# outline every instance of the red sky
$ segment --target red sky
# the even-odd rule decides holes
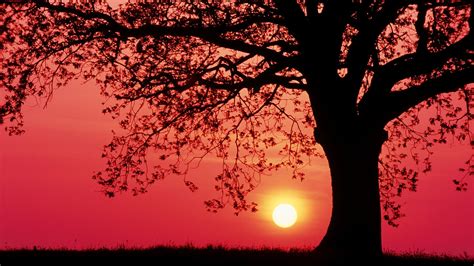
[[[0,248],[47,247],[90,248],[108,246],[147,246],[161,244],[182,244],[191,243],[196,245],[221,244],[228,246],[302,248],[315,246],[323,235],[328,224],[331,205],[328,169],[325,160],[318,161],[306,169],[307,179],[303,182],[292,180],[284,170],[263,178],[259,188],[249,197],[260,204],[260,211],[256,213],[244,213],[235,217],[230,207],[216,214],[206,212],[202,201],[213,197],[212,159],[200,168],[200,178],[195,182],[201,187],[197,192],[191,193],[179,178],[169,178],[154,185],[147,194],[136,197],[125,194],[112,199],[105,198],[91,177],[93,170],[100,170],[104,162],[100,157],[102,145],[107,144],[111,136],[110,130],[116,127],[116,122],[102,115],[98,89],[91,84],[82,85],[76,81],[68,87],[57,91],[47,109],[29,104],[25,108],[26,134],[20,137],[9,137],[2,131],[0,140]],[[459,146],[438,147],[433,160],[434,171],[420,178],[419,191],[415,193],[407,192],[403,200],[403,210],[406,215],[396,229],[383,224],[383,239],[384,249],[399,251],[422,251],[458,255],[465,252],[474,257],[474,192],[472,188],[464,193],[455,192],[451,177],[458,174],[457,169],[470,153],[470,148]],[[282,201],[294,204],[299,213],[299,219],[294,227],[287,229],[277,228],[271,220],[271,209]]]

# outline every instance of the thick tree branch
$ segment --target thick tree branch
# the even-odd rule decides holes
[[[374,74],[369,90],[364,96],[359,105],[359,111],[366,112],[372,109],[372,106],[377,106],[390,92],[393,86],[399,81],[404,79],[422,74],[428,74],[444,65],[449,59],[463,59],[467,61],[472,60],[473,54],[469,50],[473,48],[473,43],[468,35],[458,42],[437,53],[417,52],[405,55],[390,62],[377,70]]]
[[[362,13],[359,23],[359,33],[352,41],[352,45],[350,46],[346,62],[348,73],[346,77],[350,84],[353,84],[351,89],[353,101],[355,102],[359,91],[360,85],[364,76],[370,57],[375,52],[377,39],[387,26],[391,23],[398,17],[399,11],[401,9],[406,5],[405,1],[395,0],[389,0],[384,3],[381,11],[376,14],[372,19],[366,19]]]
[[[385,109],[382,113],[385,113],[384,122],[388,122],[397,117],[411,108],[431,98],[443,93],[447,93],[457,91],[462,87],[469,84],[474,83],[474,66],[471,66],[463,70],[452,73],[445,74],[437,78],[428,80],[420,85],[416,86],[400,91],[391,92],[386,98],[383,105]]]
[[[420,53],[416,52],[402,56],[386,64],[375,75],[381,76],[377,79],[384,79],[384,83],[391,87],[395,83],[405,78],[417,75],[431,72],[432,70],[441,66],[446,63],[446,61],[453,58],[457,58],[470,55],[467,51],[474,48],[474,44],[470,35],[468,35],[458,42],[451,45],[442,51],[434,53]]]
[[[89,11],[85,12],[76,8],[62,5],[56,5],[52,4],[47,0],[39,0],[34,2],[38,8],[46,8],[50,10],[72,14],[87,20],[97,19],[106,21],[109,25],[115,28],[125,28],[117,22],[113,17],[104,13],[99,12],[95,11]]]
[[[320,63],[318,67],[322,69],[325,76],[332,76],[331,79],[338,78],[337,73],[342,45],[344,41],[344,33],[354,11],[356,6],[352,0],[333,0],[331,1],[326,1],[322,14],[312,21],[312,26],[317,29],[317,35],[323,37],[315,43],[311,43],[311,47],[308,49],[314,49],[320,54],[317,59]]]
[[[273,0],[279,12],[283,17],[285,21],[285,24],[290,32],[294,35],[296,39],[300,42],[308,37],[305,29],[309,28],[305,17],[305,15],[298,4],[296,0]]]
[[[305,6],[307,15],[310,20],[310,21],[315,19],[319,15],[318,12],[318,4],[319,4],[323,1],[317,0],[306,0],[305,2]]]
[[[462,42],[451,46],[441,53],[429,55],[425,53],[427,40],[426,32],[424,25],[427,9],[440,6],[461,7],[471,4],[468,0],[451,0],[441,1],[433,0],[429,1],[423,0],[387,0],[380,11],[371,20],[362,20],[359,27],[359,34],[352,40],[352,44],[349,50],[346,65],[348,72],[346,79],[350,81],[349,84],[353,84],[353,98],[356,99],[360,85],[365,74],[370,57],[373,55],[376,48],[375,44],[378,37],[389,24],[394,22],[402,9],[412,4],[417,4],[418,8],[418,19],[415,25],[419,38],[418,48],[416,53],[406,55],[392,61],[384,66],[374,77],[372,88],[377,88],[384,87],[387,94],[393,85],[398,81],[404,78],[419,74],[428,72],[442,64],[448,59],[456,56],[456,53],[462,53],[469,44],[467,38]]]
[[[417,53],[423,53],[427,52],[428,37],[428,33],[424,26],[428,9],[426,5],[424,4],[418,4],[417,9],[418,13],[417,16],[417,20],[415,23],[415,27],[418,37],[417,49]]]
[[[197,30],[201,33],[216,33],[235,32],[243,30],[255,24],[267,22],[278,24],[283,24],[283,20],[273,17],[260,15],[258,16],[249,16],[243,19],[239,23],[229,24],[215,25],[204,27],[201,26],[197,27],[181,27],[177,26],[173,27],[167,27],[155,25],[143,25],[141,31],[142,31],[150,27],[157,31],[161,32],[164,34],[174,34],[178,36],[185,36],[192,35],[193,31]],[[54,11],[72,14],[87,20],[96,19],[102,20],[108,23],[109,25],[122,30],[133,30],[132,28],[128,28],[120,23],[110,15],[100,12],[87,10],[86,12],[71,6],[58,5],[52,4],[48,1],[43,0],[35,2],[37,6],[49,9]]]
[[[92,11],[82,11],[76,8],[59,5],[53,5],[46,1],[39,1],[36,5],[50,10],[72,14],[87,20],[102,20],[107,23],[107,27],[102,27],[108,32],[113,31],[117,32],[122,37],[136,37],[153,36],[157,37],[164,36],[193,37],[200,38],[214,44],[227,48],[247,53],[255,53],[273,61],[278,61],[287,60],[287,57],[271,49],[249,43],[239,40],[234,40],[223,38],[222,35],[229,32],[235,32],[244,30],[253,25],[260,23],[269,22],[278,24],[283,22],[278,19],[273,17],[259,16],[251,16],[237,23],[207,26],[166,26],[147,24],[134,28],[130,28],[123,25],[111,16],[100,12]]]

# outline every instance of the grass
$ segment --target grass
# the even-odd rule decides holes
[[[123,248],[109,249],[72,250],[66,249],[32,249],[0,250],[0,265],[18,265],[26,262],[44,265],[60,264],[62,265],[79,264],[83,265],[92,263],[97,264],[100,260],[109,264],[119,262],[134,265],[220,265],[224,266],[239,265],[267,265],[271,266],[290,265],[300,266],[311,265],[360,265],[360,261],[356,262],[354,258],[330,258],[304,250],[294,250],[286,251],[278,249],[231,249],[219,246],[210,246],[203,248],[198,248],[190,246],[178,247],[162,247],[127,249]],[[474,259],[466,256],[456,257],[441,255],[431,255],[418,252],[407,254],[399,254],[389,253],[378,259],[375,265],[414,265],[418,266],[429,265],[474,265]],[[364,260],[362,265],[367,264],[368,259]]]

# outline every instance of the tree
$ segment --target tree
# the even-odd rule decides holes
[[[148,186],[170,174],[184,175],[186,185],[192,190],[198,189],[186,176],[190,167],[198,165],[205,156],[212,155],[222,159],[222,173],[215,177],[217,190],[221,196],[205,203],[210,210],[222,208],[229,202],[236,211],[256,209],[256,203],[246,201],[246,195],[253,190],[260,175],[282,167],[293,169],[293,178],[304,178],[300,170],[313,156],[322,156],[315,142],[321,146],[329,163],[332,183],[333,207],[329,229],[317,249],[372,254],[381,254],[381,201],[385,213],[384,218],[392,224],[400,215],[399,207],[393,199],[405,189],[415,190],[418,170],[404,166],[404,158],[411,157],[423,166],[422,171],[430,171],[429,150],[434,142],[445,143],[449,135],[472,144],[469,127],[474,69],[472,64],[474,15],[471,0],[351,0],[195,1],[125,4],[116,10],[103,3],[69,4],[42,0],[21,4],[2,4],[2,83],[5,97],[0,108],[0,122],[10,122],[6,129],[12,134],[20,134],[22,130],[21,107],[28,97],[50,97],[56,87],[64,86],[73,78],[95,79],[101,86],[101,92],[108,100],[103,112],[119,118],[123,131],[115,134],[110,144],[105,146],[103,156],[108,160],[105,171],[95,173],[94,177],[110,197],[116,192],[130,190],[135,194],[146,192]],[[271,147],[281,148],[282,160],[269,160],[265,151]],[[427,108],[436,112],[422,124],[419,112]],[[419,152],[405,153],[403,147],[413,147],[429,156],[420,158]],[[460,190],[465,189],[465,180],[454,180]],[[159,150],[159,159],[150,160],[150,153]],[[470,158],[465,172],[473,171]],[[314,134],[308,134],[305,128],[314,128]],[[379,159],[383,146],[385,151]]]

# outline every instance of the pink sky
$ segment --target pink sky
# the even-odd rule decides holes
[[[203,201],[213,196],[213,177],[211,169],[215,166],[211,159],[199,169],[200,177],[196,182],[201,188],[192,194],[179,178],[169,178],[154,185],[147,194],[136,197],[125,194],[109,200],[97,191],[101,188],[91,179],[92,171],[101,169],[104,162],[100,157],[102,146],[110,140],[112,128],[116,128],[116,122],[102,115],[98,89],[91,84],[83,85],[76,82],[67,87],[57,91],[47,109],[29,103],[25,108],[26,134],[19,137],[9,137],[4,133],[0,133],[0,248],[15,248],[36,246],[49,247],[87,248],[124,245],[131,246],[146,246],[162,244],[180,244],[192,243],[196,245],[221,244],[232,247],[313,247],[320,241],[328,224],[331,205],[328,169],[324,160],[314,162],[312,166],[306,169],[307,179],[302,183],[291,179],[285,170],[263,178],[259,188],[249,197],[260,204],[260,211],[256,213],[244,213],[235,217],[230,207],[216,214],[206,212]],[[420,178],[419,191],[415,193],[407,192],[403,198],[403,211],[406,215],[396,229],[383,224],[383,239],[384,249],[399,251],[410,251],[419,250],[456,255],[466,252],[474,257],[474,191],[471,187],[466,193],[455,192],[451,177],[458,174],[457,169],[473,150],[458,145],[438,147],[433,160],[434,171]],[[271,220],[271,210],[278,203],[284,201],[294,204],[299,213],[299,219],[294,227],[287,229],[278,228]]]

